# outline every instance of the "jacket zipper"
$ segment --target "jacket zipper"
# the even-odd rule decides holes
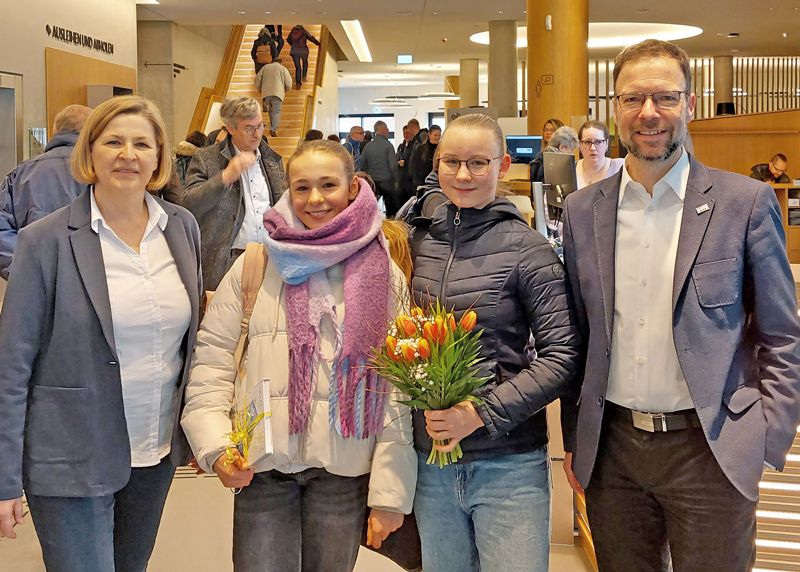
[[[453,222],[454,228],[451,239],[450,249],[450,253],[444,270],[440,287],[439,299],[441,304],[445,309],[447,307],[445,291],[447,278],[454,258],[457,242],[456,237],[461,223],[460,216],[460,208],[458,208],[455,214]]]

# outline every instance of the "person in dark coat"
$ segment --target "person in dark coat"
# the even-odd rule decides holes
[[[82,126],[92,110],[84,105],[69,105],[56,115],[54,123],[54,135],[48,143],[44,153],[21,163],[7,175],[0,186],[0,276],[8,279],[17,242],[18,232],[29,224],[68,204],[86,190],[87,185],[76,181],[70,172],[69,163],[72,152]]]
[[[428,455],[434,440],[448,444],[433,447],[446,453],[460,444],[464,457],[443,469],[420,462],[415,507],[422,543],[423,567],[426,572],[444,572],[479,569],[502,570],[510,562],[523,562],[531,570],[548,570],[550,489],[545,407],[567,392],[571,381],[580,368],[580,353],[563,267],[550,244],[526,224],[518,210],[507,199],[497,198],[497,184],[512,162],[505,150],[504,137],[496,121],[483,114],[461,116],[449,124],[438,147],[438,174],[441,190],[449,200],[435,209],[430,218],[413,218],[414,237],[411,243],[415,269],[411,287],[415,303],[423,308],[436,301],[453,312],[457,321],[470,308],[477,313],[477,330],[482,330],[480,372],[491,380],[475,393],[476,401],[464,401],[444,411],[414,411],[414,439],[422,460]],[[537,355],[532,359],[525,346],[532,335]]]
[[[290,46],[290,55],[294,63],[295,69],[295,82],[298,89],[302,86],[302,82],[306,81],[308,66],[308,61],[309,49],[307,43],[308,41],[319,46],[320,42],[301,25],[299,24],[294,26],[287,36],[286,41]]]
[[[275,205],[286,188],[286,177],[282,159],[268,144],[262,136],[264,127],[260,102],[250,97],[239,97],[226,101],[219,111],[230,135],[224,141],[200,150],[190,162],[182,204],[193,213],[199,222],[202,238],[202,255],[203,281],[208,291],[214,289],[248,242],[265,242],[263,215],[270,207]]]
[[[429,130],[428,137],[424,143],[419,144],[415,147],[411,157],[410,166],[410,173],[413,185],[415,189],[419,186],[424,184],[426,178],[433,170],[433,161],[442,131],[438,125],[432,125]]]

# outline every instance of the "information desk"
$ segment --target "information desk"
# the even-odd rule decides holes
[[[781,210],[781,215],[786,236],[786,242],[787,252],[790,263],[795,264],[800,264],[800,186],[789,184],[774,184],[773,187],[779,202]]]

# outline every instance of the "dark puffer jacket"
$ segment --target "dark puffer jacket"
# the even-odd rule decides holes
[[[478,314],[477,328],[485,330],[481,339],[484,373],[495,377],[477,394],[485,401],[476,408],[485,426],[461,441],[465,461],[530,451],[547,443],[547,431],[544,407],[565,393],[570,380],[578,368],[579,355],[577,334],[572,322],[563,268],[549,243],[526,224],[515,207],[506,199],[497,199],[482,209],[458,209],[450,202],[436,208],[431,219],[415,218],[412,246],[414,261],[413,293],[416,303],[424,307],[435,297],[446,307],[454,309],[457,319],[471,306]],[[415,447],[429,452],[432,442],[426,432],[423,412],[417,410],[414,414]],[[537,357],[532,360],[525,350],[531,333],[534,337]],[[457,212],[461,223],[456,224]]]

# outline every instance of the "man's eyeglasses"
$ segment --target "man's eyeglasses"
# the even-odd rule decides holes
[[[491,163],[494,160],[502,158],[502,155],[494,158],[488,158],[474,157],[466,160],[462,160],[452,157],[441,157],[439,160],[439,171],[448,174],[456,174],[459,170],[462,163],[465,164],[468,170],[472,175],[479,176],[485,175],[488,171]]]
[[[651,98],[655,106],[660,109],[671,109],[677,107],[681,101],[681,95],[688,95],[688,92],[678,91],[663,91],[652,93],[627,93],[616,95],[615,98],[617,102],[623,110],[637,110],[642,108],[647,98]]]
[[[262,123],[256,126],[251,125],[243,126],[243,130],[247,135],[251,136],[258,132],[263,132],[266,128],[266,123]]]
[[[589,150],[593,147],[600,149],[607,141],[607,139],[600,139],[598,140],[582,140],[579,142],[582,148]]]
[[[771,165],[773,172],[776,172],[779,176],[784,174],[786,170],[785,168],[783,169],[778,168],[771,160],[769,164],[770,165]]]

